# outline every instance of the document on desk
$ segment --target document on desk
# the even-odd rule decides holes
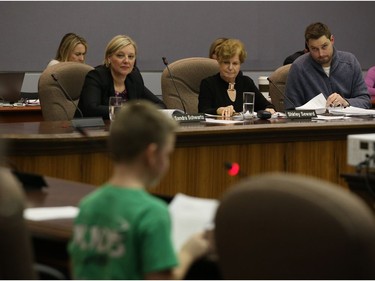
[[[214,217],[216,213],[216,210],[219,204],[219,201],[214,199],[206,199],[184,195],[185,194],[178,193],[173,199],[169,205],[169,209],[172,222],[172,237],[176,252],[180,250],[182,246],[193,234],[204,231],[208,229],[212,229]]]
[[[244,120],[236,120],[220,119],[206,118],[206,120],[201,122],[216,124],[239,124],[244,123]]]
[[[346,116],[350,115],[355,116],[368,116],[370,115],[375,116],[375,110],[369,109],[365,109],[352,106],[348,106],[350,107],[342,108],[344,107],[340,107],[334,108],[336,107],[330,108],[328,108],[329,113],[330,113],[334,115],[342,115]]]
[[[77,207],[71,206],[65,206],[61,207],[53,207],[31,208],[26,208],[24,211],[24,218],[28,220],[39,221],[45,220],[66,219],[72,219],[76,217],[78,213],[79,209]]]
[[[326,99],[322,93],[320,93],[320,94],[316,96],[309,101],[303,105],[294,109],[299,110],[315,110],[316,112],[316,114],[320,114],[325,113],[326,109],[326,104],[327,100]]]

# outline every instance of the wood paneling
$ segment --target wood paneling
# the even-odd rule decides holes
[[[347,154],[346,139],[348,134],[371,133],[375,128],[375,121],[354,119],[349,122],[288,122],[282,119],[268,121],[257,121],[235,126],[213,126],[202,124],[193,124],[181,125],[177,131],[176,151],[171,155],[171,168],[153,192],[163,195],[173,195],[179,192],[195,196],[219,199],[224,191],[243,177],[273,171],[296,173],[313,176],[340,184],[346,189],[347,185],[339,174],[355,172],[352,167],[347,166]],[[39,123],[20,123],[16,125],[0,124],[0,132],[8,145],[8,158],[19,171],[31,172],[58,178],[99,185],[106,181],[111,173],[112,165],[107,153],[106,144],[108,133],[108,126],[102,130],[88,130],[89,137],[84,137],[74,131],[69,122],[43,122]],[[241,167],[241,176],[229,177],[224,167],[224,162],[238,162]]]

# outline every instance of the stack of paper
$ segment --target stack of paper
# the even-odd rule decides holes
[[[329,113],[333,114],[334,115],[346,115],[344,116],[353,115],[358,115],[356,116],[363,115],[370,115],[375,116],[375,110],[359,108],[357,107],[350,106],[345,108],[341,107],[333,108],[328,108]]]

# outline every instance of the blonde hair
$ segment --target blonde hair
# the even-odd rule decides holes
[[[228,38],[218,38],[214,41],[213,41],[209,49],[209,58],[215,58],[212,56],[216,55],[217,51],[217,50],[221,45],[224,41],[228,40]]]
[[[88,48],[88,45],[86,41],[83,37],[82,37],[74,33],[68,33],[66,34],[65,34],[61,41],[55,57],[55,60],[57,60],[61,62],[65,62],[68,61],[70,55],[74,49],[78,44],[80,44],[84,45],[85,49],[86,52]]]
[[[126,46],[131,45],[134,47],[135,51],[135,56],[137,53],[137,46],[134,40],[129,37],[130,36],[124,35],[118,35],[114,37],[113,37],[109,43],[108,44],[105,51],[104,63],[108,68],[110,64],[110,63],[108,59],[109,57],[119,50]]]
[[[240,40],[236,39],[227,39],[218,47],[216,52],[217,60],[220,62],[224,62],[222,61],[228,60],[237,54],[239,55],[239,59],[241,63],[242,64],[245,60],[247,57],[247,53],[244,45]]]

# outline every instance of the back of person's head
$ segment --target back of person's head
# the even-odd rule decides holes
[[[169,136],[174,134],[177,124],[174,120],[159,110],[155,105],[148,101],[144,100],[134,100],[126,103],[116,116],[116,120],[111,123],[109,139],[108,139],[111,156],[114,162],[121,163],[130,163],[143,153],[150,144],[156,144],[158,149],[162,148],[166,143]]]
[[[118,35],[114,37],[113,37],[108,44],[105,51],[104,64],[108,67],[110,63],[109,62],[108,58],[119,50],[129,45],[133,46],[135,50],[135,55],[137,55],[137,46],[134,40],[129,37],[130,36],[124,35]]]
[[[86,40],[82,37],[74,33],[69,33],[65,34],[61,41],[55,57],[55,59],[61,62],[67,62],[71,53],[78,44],[82,44],[87,52],[88,46]]]
[[[329,39],[330,39],[332,34],[331,33],[327,25],[324,24],[320,22],[315,23],[311,24],[306,28],[305,33],[305,42],[307,42],[311,39],[315,40],[321,38],[319,37],[325,36]]]
[[[216,55],[218,47],[225,41],[229,39],[224,37],[222,38],[218,38],[213,42],[212,43],[209,49],[209,58],[215,59],[217,58]]]
[[[215,221],[215,238],[220,265],[224,279],[255,279],[259,280],[288,279],[311,280],[332,279],[375,279],[375,222],[373,212],[360,198],[350,193],[339,185],[316,178],[302,175],[287,173],[266,173],[246,178],[232,186],[224,195],[217,211]]]
[[[246,52],[244,44],[240,40],[236,39],[229,39],[225,41],[217,48],[217,50],[216,54],[218,62],[222,62],[230,59],[237,54],[239,55],[239,59],[241,63],[243,63],[247,57],[247,52]]]

